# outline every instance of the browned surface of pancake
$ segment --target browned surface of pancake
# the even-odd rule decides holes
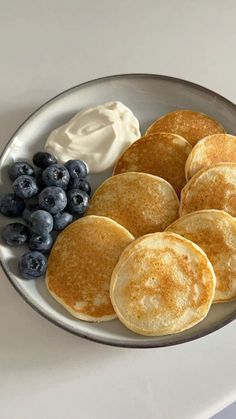
[[[236,216],[236,163],[221,163],[211,166],[207,169],[202,169],[192,177],[183,189],[181,193],[180,210],[179,209],[180,216],[203,209],[217,209],[227,211],[231,216]]]
[[[87,215],[99,215],[111,218],[128,229],[135,238],[151,232],[162,231],[173,221],[178,217],[178,211],[179,203],[178,198],[172,186],[163,179],[149,174],[134,172],[129,172],[110,177],[100,186],[91,199]]]
[[[196,324],[205,317],[210,307],[213,298],[215,287],[215,276],[211,265],[205,254],[198,246],[176,234],[165,232],[145,235],[132,242],[123,252],[112,274],[110,290],[111,299],[115,310],[119,318],[127,327],[136,332],[145,335],[152,335],[156,336],[180,332]]]
[[[147,130],[147,135],[156,132],[168,132],[172,133],[177,134],[185,138],[191,145],[195,145],[199,140],[209,135],[219,133],[225,133],[225,131],[221,124],[209,116],[199,112],[195,112],[191,110],[177,110],[167,114],[156,120]]]
[[[236,162],[236,136],[231,135],[227,134],[215,134],[206,137],[199,141],[195,146],[189,155],[186,164],[186,179],[190,179],[194,175],[200,170],[214,164],[222,162]]]
[[[58,237],[53,247],[48,261],[47,278],[47,285],[49,290],[56,299],[69,311],[75,316],[83,320],[95,321],[108,320],[114,318],[115,314],[110,300],[109,293],[110,280],[112,272],[117,262],[122,251],[133,239],[132,235],[121,226],[109,219],[102,217],[91,216],[82,218],[75,222],[65,229]]]
[[[220,302],[229,301],[236,298],[236,256],[235,252],[236,234],[236,219],[223,211],[210,209],[194,212],[181,217],[169,226],[166,231],[171,231],[184,237],[200,246],[206,254],[212,264],[216,277],[216,287],[214,299],[215,302]]]
[[[179,195],[185,183],[185,166],[186,160],[192,148],[190,144],[184,139],[178,135],[166,133],[155,133],[152,135],[147,135],[134,142],[121,156],[117,162],[114,171],[114,175],[127,172],[140,172],[147,173],[161,177],[169,182],[174,188],[177,194]]]

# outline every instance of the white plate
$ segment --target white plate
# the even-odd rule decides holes
[[[179,108],[187,108],[206,113],[218,119],[229,133],[235,134],[236,106],[228,100],[209,90],[192,83],[170,77],[144,74],[131,74],[108,77],[88,82],[63,92],[42,106],[23,123],[9,141],[1,157],[0,163],[1,173],[1,192],[10,192],[10,183],[7,175],[6,166],[14,160],[23,158],[31,159],[34,152],[41,150],[49,133],[55,128],[64,123],[77,112],[85,108],[113,100],[120,100],[129,107],[140,120],[142,134],[153,120],[166,113]],[[117,320],[98,324],[83,322],[74,318],[54,300],[47,291],[43,278],[29,281],[23,280],[18,276],[17,267],[17,259],[25,250],[6,247],[1,241],[0,246],[0,257],[2,266],[8,278],[18,292],[32,307],[49,320],[62,328],[80,336],[99,342],[116,346],[145,348],[166,346],[182,343],[198,338],[216,330],[236,318],[236,301],[228,303],[213,305],[206,319],[194,327],[186,331],[173,335],[158,337],[146,337],[137,335],[127,329]],[[104,173],[100,176],[96,176],[90,179],[94,190],[109,173]],[[0,217],[0,228],[11,221],[5,217]]]

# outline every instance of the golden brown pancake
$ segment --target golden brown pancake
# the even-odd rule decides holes
[[[120,173],[131,172],[140,172],[147,173],[161,177],[169,182],[174,188],[177,194],[179,195],[185,183],[185,166],[186,160],[192,148],[190,144],[183,138],[176,134],[162,133],[156,133],[152,135],[147,135],[134,142],[120,157],[116,164],[114,171],[115,175]]]
[[[116,264],[123,249],[133,240],[133,236],[124,228],[112,220],[104,217],[91,216],[80,219],[68,226],[58,237],[49,256],[46,283],[49,291],[55,299],[69,311],[74,316],[80,319],[88,321],[104,321],[112,319],[116,317],[109,296],[109,290],[111,275]]]
[[[162,231],[178,217],[178,213],[179,203],[178,198],[173,188],[168,182],[161,178],[146,173],[128,172],[108,178],[97,190],[91,199],[89,208],[86,215],[98,215],[108,217],[122,225],[133,234],[135,238],[151,232]]]
[[[182,190],[181,195],[180,208],[179,212],[180,216],[203,209],[216,209],[223,210],[236,217],[236,163],[220,163],[212,166],[207,169],[203,169],[196,173],[189,181]]]
[[[214,298],[214,302],[220,302],[229,301],[236,298],[236,254],[235,250],[236,236],[236,219],[223,211],[217,210],[203,210],[188,214],[182,217],[169,226],[166,231],[170,231],[180,235],[200,246],[206,254],[212,264],[216,277],[216,288]]]
[[[151,134],[155,132],[167,132],[180,135],[186,139],[191,145],[195,145],[199,140],[209,135],[220,133],[225,133],[225,131],[221,124],[214,119],[204,114],[199,112],[195,112],[191,110],[177,110],[161,117],[155,121],[147,130],[147,134]]]
[[[236,162],[236,136],[231,135],[227,134],[215,134],[206,137],[201,140],[196,144],[191,152],[188,157],[185,170],[186,172],[186,179],[188,180],[201,169],[206,168],[214,164],[222,162]]]
[[[132,242],[123,252],[113,272],[110,287],[110,295],[113,306],[118,317],[130,330],[143,335],[158,336],[176,333],[189,328],[201,321],[207,314],[211,305],[215,289],[215,276],[212,266],[204,252],[197,245],[174,233],[164,232],[146,235]]]

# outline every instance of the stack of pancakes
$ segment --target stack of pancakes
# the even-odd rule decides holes
[[[116,163],[112,177],[108,178],[93,195],[86,216],[70,225],[59,235],[50,254],[46,281],[48,289],[55,299],[77,318],[89,321],[104,321],[118,317],[125,326],[139,334],[155,336],[177,333],[193,326],[205,318],[212,303],[226,302],[236,298],[236,254],[235,250],[236,232],[236,137],[226,133],[223,127],[215,120],[206,115],[188,110],[177,110],[158,119],[149,127],[145,135],[126,149]]]

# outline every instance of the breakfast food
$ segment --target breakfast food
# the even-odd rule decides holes
[[[139,237],[145,234],[158,231],[162,231],[172,222],[178,217],[178,213],[179,203],[177,195],[171,185],[163,179],[149,174],[134,172],[129,172],[120,174],[107,179],[97,190],[91,199],[89,208],[86,213],[88,215],[97,215],[109,217],[125,227],[135,237]]]
[[[31,252],[24,253],[20,259],[18,265],[19,271],[23,278],[29,280],[33,278],[35,279],[40,277],[45,274],[47,267],[47,257],[40,252],[36,251],[29,251]]]
[[[65,212],[59,212],[53,216],[53,226],[54,230],[58,231],[62,230],[70,224],[73,220],[73,216],[71,213]]]
[[[76,215],[82,216],[85,212],[88,207],[89,203],[89,197],[87,193],[82,190],[72,189],[68,191],[67,196],[67,207],[69,211],[73,214],[78,214]]]
[[[57,159],[54,155],[50,153],[44,152],[38,151],[40,152],[36,152],[33,157],[33,163],[38,167],[42,169],[44,169],[53,164],[55,164],[57,163]]]
[[[91,196],[91,186],[89,182],[85,179],[81,178],[75,178],[71,179],[67,187],[67,190],[76,189],[82,190],[82,191],[86,192],[89,197]]]
[[[23,224],[18,222],[14,222],[7,225],[3,228],[2,232],[2,236],[3,240],[7,243],[8,246],[19,246],[24,244],[29,240],[30,234],[28,227]]]
[[[53,243],[53,239],[51,234],[47,233],[40,234],[42,233],[37,234],[31,233],[31,234],[29,242],[29,249],[33,251],[38,251],[47,254],[50,250],[52,247]]]
[[[60,187],[54,186],[48,186],[43,189],[39,194],[38,199],[38,203],[40,208],[48,212],[53,215],[64,210],[67,205],[68,201],[66,192]]]
[[[217,121],[206,115],[190,110],[177,110],[161,117],[148,128],[146,135],[140,138],[139,122],[130,109],[120,102],[114,101],[78,112],[69,122],[51,132],[46,142],[45,149],[34,154],[33,163],[26,161],[16,161],[7,169],[14,193],[9,193],[0,198],[0,213],[10,217],[22,217],[26,225],[18,222],[7,224],[2,231],[2,239],[9,246],[28,246],[29,250],[20,257],[18,266],[23,279],[36,279],[46,274],[46,285],[52,296],[69,312],[78,319],[97,322],[109,320],[118,317],[129,329],[139,334],[150,336],[160,336],[183,331],[195,325],[206,317],[212,302],[225,302],[236,298],[236,267],[234,251],[236,236],[236,220],[231,216],[236,216],[236,137],[225,133],[224,129]],[[87,174],[97,174],[93,188],[109,175],[110,168],[114,168],[113,175],[100,185],[93,195]],[[178,197],[181,193],[180,208]]]
[[[216,286],[214,298],[214,302],[220,302],[229,301],[236,298],[236,263],[235,254],[236,232],[236,219],[223,211],[217,210],[203,210],[188,214],[182,217],[169,226],[166,231],[170,231],[178,234],[193,242],[203,249],[212,264],[216,277]]]
[[[186,179],[188,180],[200,170],[208,167],[214,164],[221,162],[236,162],[236,136],[231,135],[227,134],[215,134],[206,137],[199,141],[194,147],[187,159],[185,173],[186,171]]]
[[[215,289],[215,276],[212,266],[204,252],[195,244],[174,233],[162,232],[144,236],[131,243],[123,252],[113,272],[111,281],[110,292],[111,300],[115,311],[119,319],[131,330],[143,335],[158,336],[176,333],[188,329],[202,320],[207,314],[211,305]]]
[[[32,213],[29,218],[29,225],[32,232],[38,234],[42,233],[45,234],[50,233],[53,229],[53,218],[51,214],[46,211],[40,209],[33,212]]]
[[[17,162],[9,167],[8,169],[8,173],[9,177],[12,182],[17,178],[22,175],[34,176],[35,170],[34,172],[34,168],[27,162],[23,161],[21,162]]]
[[[181,193],[181,197],[179,213],[182,216],[189,213],[203,209],[216,209],[223,210],[236,217],[236,163],[220,163],[205,169],[200,170],[197,174],[193,176],[183,189]]]
[[[10,179],[13,183],[12,186],[14,193],[5,194],[0,200],[0,212],[4,215],[10,217],[17,217],[22,216],[23,220],[27,223],[27,226],[21,223],[12,223],[5,226],[2,232],[2,239],[9,246],[18,246],[27,244],[31,252],[28,252],[21,257],[19,263],[19,270],[23,278],[28,279],[37,278],[45,273],[47,264],[47,260],[44,254],[48,254],[53,244],[52,230],[55,233],[62,230],[72,222],[74,216],[82,216],[88,207],[91,190],[90,184],[86,178],[87,174],[87,166],[82,160],[69,160],[64,165],[57,163],[57,158],[47,152],[36,152],[33,157],[33,162],[37,168],[35,169],[30,163],[23,161],[16,161],[8,167],[8,174]]]
[[[49,136],[45,145],[45,149],[51,153],[55,154],[63,162],[72,159],[80,158],[81,160],[85,161],[89,168],[89,173],[97,173],[102,172],[112,167],[123,150],[140,137],[139,122],[130,109],[122,103],[118,101],[113,101],[81,111],[65,124],[54,130]]]
[[[109,296],[109,290],[111,275],[116,264],[123,249],[133,240],[133,236],[124,228],[112,220],[104,217],[88,216],[76,221],[66,228],[58,237],[49,256],[47,273],[46,278],[47,287],[52,296],[70,312],[74,316],[80,319],[88,321],[103,321],[112,319],[116,317]]]
[[[84,161],[80,160],[68,160],[65,164],[65,166],[67,169],[69,173],[71,180],[74,179],[81,179],[86,178],[86,177],[88,173],[88,168]]]
[[[114,170],[114,174],[129,172],[141,172],[159,176],[168,181],[173,187],[178,195],[180,194],[182,188],[186,182],[185,177],[185,166],[186,160],[192,148],[190,144],[183,138],[176,134],[158,133],[147,135],[134,142],[120,157],[117,162]]]
[[[43,181],[46,186],[52,186],[59,187],[65,190],[66,190],[68,184],[70,180],[70,176],[69,172],[66,167],[66,166],[56,163],[58,164],[53,164],[44,169],[42,176]]]
[[[225,133],[224,129],[219,122],[209,116],[202,113],[189,110],[181,109],[167,114],[161,117],[155,121],[147,130],[147,134],[158,132],[167,132],[177,134],[185,138],[191,145],[195,145],[199,140],[209,135],[220,133]]]
[[[0,211],[2,215],[9,217],[17,217],[21,216],[25,208],[25,204],[23,200],[14,193],[7,193],[9,194],[4,194],[0,199]]]
[[[13,190],[14,192],[19,198],[24,199],[28,199],[32,197],[37,194],[39,190],[38,186],[34,177],[25,175],[21,175],[15,179],[12,185]]]

